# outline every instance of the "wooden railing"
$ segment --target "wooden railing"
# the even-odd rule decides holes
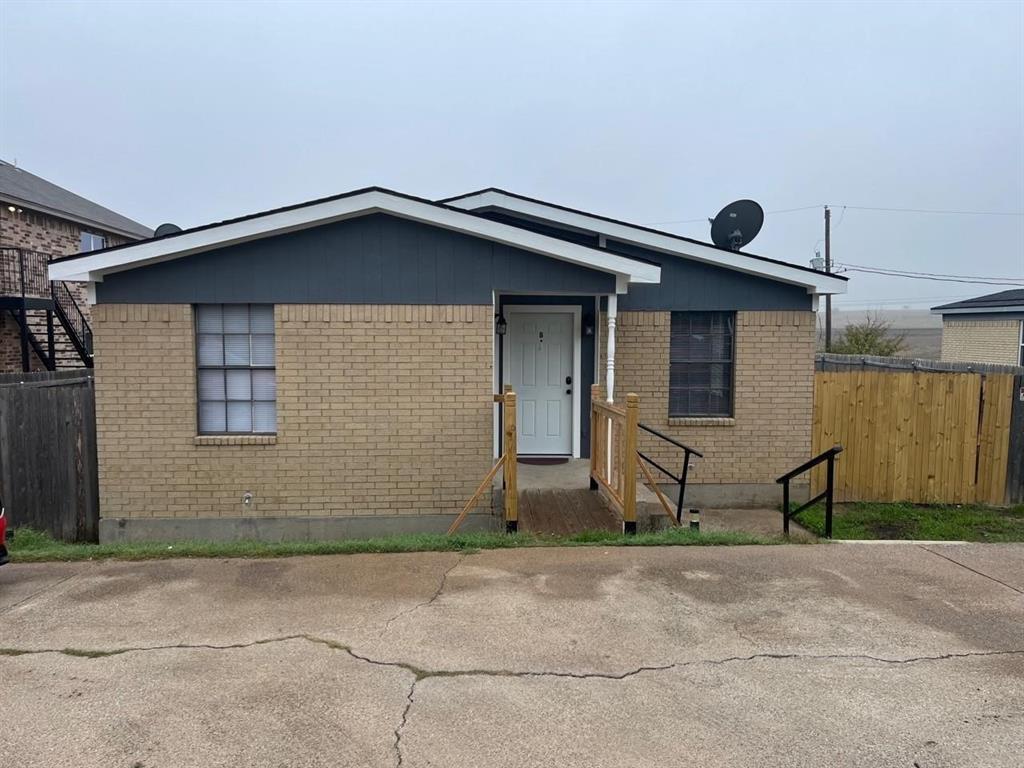
[[[592,489],[602,488],[623,518],[624,532],[636,533],[636,498],[639,397],[634,393],[627,394],[625,404],[619,405],[606,401],[601,386],[593,385],[591,396],[591,447],[590,484]]]
[[[484,493],[491,485],[499,469],[503,469],[504,505],[504,516],[507,532],[514,533],[518,528],[517,451],[516,395],[507,384],[504,393],[494,395],[494,402],[500,404],[502,411],[503,434],[502,441],[502,453],[447,531],[449,535],[456,531],[469,513],[479,502]]]

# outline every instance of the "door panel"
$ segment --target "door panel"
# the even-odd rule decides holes
[[[517,395],[518,449],[521,454],[572,455],[572,388],[576,383],[566,383],[573,371],[573,315],[568,313],[518,313],[511,309],[505,313],[508,325],[504,343],[509,345],[508,364],[505,377]]]

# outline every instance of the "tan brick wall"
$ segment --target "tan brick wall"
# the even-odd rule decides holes
[[[629,391],[639,394],[641,421],[705,453],[688,479],[694,483],[725,484],[774,483],[775,478],[810,457],[815,339],[815,314],[809,311],[737,312],[735,347],[735,402],[733,419],[670,420],[668,414],[670,312],[623,312],[618,315],[616,335],[616,400],[621,400]],[[641,432],[642,450],[675,471],[681,468],[681,451]],[[605,373],[605,341],[602,341],[600,377],[603,384]],[[602,321],[602,335],[605,339],[606,320]]]
[[[280,305],[275,310],[278,422],[277,441],[253,440],[253,444],[199,444],[218,441],[197,439],[193,313],[189,305],[98,305],[93,308],[97,351],[96,386],[101,507],[103,517],[150,517],[317,516],[457,513],[492,464],[492,310],[490,306],[402,306]],[[244,508],[240,500],[246,490],[255,494],[252,508]]]
[[[945,361],[958,362],[969,362],[1012,365],[1020,365],[1020,337],[1022,320],[1017,319],[997,320],[943,319],[941,360]]]

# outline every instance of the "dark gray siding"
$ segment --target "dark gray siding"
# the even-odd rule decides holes
[[[661,283],[657,285],[631,285],[628,294],[619,298],[619,309],[627,310],[811,310],[812,298],[804,288],[662,253],[631,244],[608,240],[605,249],[625,256],[659,264],[662,269]],[[597,246],[597,235],[588,235],[561,227],[555,222],[540,222],[519,217],[513,212],[488,209],[480,213],[491,219],[519,226],[546,235],[593,246]]]
[[[493,291],[571,292],[592,294],[614,292],[614,277],[608,274],[448,230],[383,214],[376,214],[219,249],[106,276],[97,286],[98,303],[347,303],[370,304],[491,304]]]
[[[812,298],[805,288],[680,257],[663,254],[630,244],[608,241],[607,250],[624,255],[656,262],[661,266],[661,283],[657,285],[631,285],[628,294],[619,298],[619,311],[638,310],[812,310]]]

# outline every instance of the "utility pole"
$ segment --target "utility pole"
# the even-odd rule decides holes
[[[824,217],[825,235],[824,239],[825,251],[824,269],[826,273],[830,273],[832,266],[830,250],[830,228],[831,212],[827,204],[824,208]],[[825,351],[830,353],[832,345],[832,295],[827,293],[825,297],[826,305],[825,332]]]

